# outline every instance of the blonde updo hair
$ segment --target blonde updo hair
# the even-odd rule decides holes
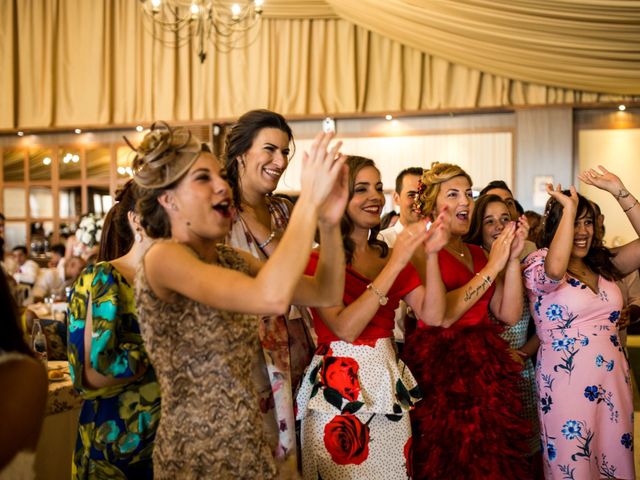
[[[171,236],[171,227],[169,219],[164,209],[158,201],[158,197],[167,190],[173,189],[186,174],[202,152],[210,152],[208,146],[200,142],[189,130],[182,127],[171,127],[165,122],[159,121],[152,124],[150,130],[136,149],[125,136],[125,141],[136,153],[132,163],[133,175],[133,180],[139,188],[136,210],[141,218],[141,224],[148,236],[152,238],[165,238]]]
[[[468,180],[470,185],[472,185],[471,177],[459,166],[454,164],[434,162],[430,169],[424,171],[419,184],[419,192],[415,202],[414,207],[418,214],[424,217],[434,217],[436,206],[436,199],[439,192],[441,184],[457,176],[463,176]]]

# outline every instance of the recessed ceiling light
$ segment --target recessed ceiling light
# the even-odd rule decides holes
[[[393,119],[393,116],[391,114],[387,114],[385,117],[386,120],[389,121]]]
[[[82,132],[82,130],[78,128],[77,128],[73,131],[77,134],[83,133]]]
[[[619,112],[620,111],[624,111],[626,110],[626,106],[624,104],[620,104],[618,107]]]
[[[136,131],[138,132],[142,132],[144,129],[145,128],[141,125],[137,125],[139,126],[136,126]]]
[[[23,131],[19,131],[18,130],[17,135],[21,137],[24,136],[24,132]]]
[[[46,156],[43,160],[43,164],[48,166],[49,165],[51,164],[51,158],[47,157]]]

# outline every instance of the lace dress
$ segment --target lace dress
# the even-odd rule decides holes
[[[166,303],[154,294],[145,276],[143,259],[138,270],[136,280],[136,302],[141,330],[147,351],[156,371],[162,394],[161,416],[153,455],[155,479],[252,479],[273,478],[275,474],[274,460],[263,434],[262,421],[251,377],[253,354],[258,345],[256,317],[218,310],[177,294],[175,303]],[[218,262],[222,267],[247,272],[247,266],[232,248],[222,245],[218,245]]]

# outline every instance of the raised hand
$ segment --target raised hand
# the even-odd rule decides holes
[[[585,183],[606,191],[617,197],[623,196],[626,191],[623,183],[618,176],[613,173],[608,171],[603,165],[598,165],[600,172],[599,172],[592,168],[585,171],[579,174],[578,178]]]
[[[516,229],[515,222],[510,222],[505,227],[496,240],[493,243],[489,255],[488,263],[495,265],[498,271],[502,271],[510,258],[511,252],[511,248],[515,235]]]
[[[426,239],[424,243],[424,250],[427,255],[436,253],[444,247],[448,241],[450,236],[450,231],[449,227],[450,223],[450,213],[445,205],[434,222],[431,225],[428,231]]]
[[[341,175],[342,167],[346,161],[346,157],[339,154],[339,150],[343,142],[337,142],[329,150],[329,144],[334,136],[333,132],[328,133],[320,132],[315,138],[312,144],[309,152],[304,152],[302,162],[301,185],[301,196],[307,196],[312,203],[318,206],[322,205],[333,190],[337,178]]]
[[[337,225],[341,220],[348,202],[348,166],[343,164],[341,170],[331,191],[322,206],[319,213],[319,221],[329,225]]]
[[[525,242],[528,236],[529,230],[530,229],[527,218],[526,216],[522,215],[518,220],[516,229],[514,239],[511,245],[511,253],[509,259],[511,260],[518,259],[524,248]]]
[[[569,197],[562,192],[562,187],[558,183],[554,191],[553,185],[550,183],[546,185],[546,189],[547,193],[563,206],[564,209],[571,208],[575,215],[577,209],[578,201],[578,196],[576,190],[574,186],[569,187],[570,193]]]
[[[428,233],[426,229],[427,221],[419,221],[404,228],[397,237],[389,262],[397,263],[398,267],[403,267],[408,263],[417,247],[423,243],[427,239]]]

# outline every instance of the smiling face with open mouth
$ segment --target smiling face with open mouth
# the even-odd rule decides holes
[[[226,180],[226,174],[219,161],[211,153],[203,153],[198,157],[185,176],[170,194],[169,203],[176,206],[169,208],[172,220],[187,225],[190,232],[201,238],[208,239],[220,239],[225,237],[230,230],[233,212],[230,188]]]
[[[258,195],[265,195],[273,192],[276,188],[281,177],[288,165],[290,150],[289,146],[290,140],[286,132],[276,128],[263,128],[257,134],[249,150],[239,158],[241,179],[240,183],[243,192],[249,193],[249,191]]]
[[[482,242],[485,249],[490,250],[492,245],[496,238],[500,235],[504,228],[511,220],[510,213],[505,203],[497,201],[487,204],[482,220]]]
[[[361,228],[372,228],[380,223],[380,216],[385,200],[383,192],[383,186],[380,177],[380,173],[375,167],[367,166],[358,171],[354,183],[353,196],[350,200],[347,207],[347,213],[349,217],[355,225]]]
[[[471,215],[473,210],[474,203],[471,185],[465,176],[459,175],[441,183],[436,199],[436,211],[440,211],[446,205],[451,215],[450,231],[452,235],[463,236],[469,231]]]
[[[583,258],[587,256],[593,240],[594,232],[594,221],[591,213],[585,209],[576,219],[574,223],[574,238],[571,255],[574,257]]]

